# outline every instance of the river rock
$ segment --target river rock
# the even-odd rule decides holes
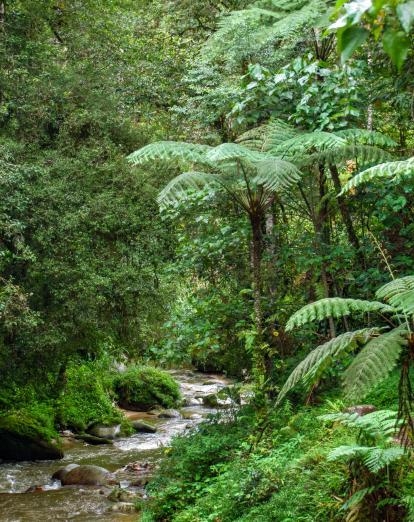
[[[197,406],[202,405],[202,399],[200,398],[190,397],[186,399],[185,400],[185,405],[188,406]]]
[[[120,435],[121,429],[120,424],[114,425],[94,424],[88,431],[90,434],[96,437],[107,439],[114,439]]]
[[[20,461],[43,460],[53,460],[62,459],[64,455],[61,448],[53,441],[35,440],[15,433],[0,429],[0,459],[7,461]]]
[[[79,434],[75,435],[75,439],[84,441],[88,444],[95,445],[108,445],[113,444],[113,440],[105,438],[99,437],[90,434],[82,433],[84,434]]]
[[[52,475],[52,479],[57,480],[63,482],[64,477],[71,471],[80,466],[77,464],[73,463],[61,468],[60,468]]]
[[[355,405],[350,407],[349,407],[344,410],[348,413],[355,413],[359,416],[363,416],[373,412],[377,410],[377,408],[373,405]]]
[[[63,476],[61,481],[63,486],[70,485],[88,485],[101,486],[109,483],[112,478],[112,474],[104,468],[93,465],[80,465],[73,468],[65,474]]]
[[[138,420],[136,420],[131,422],[132,426],[133,427],[135,431],[142,433],[155,433],[157,432],[157,428],[145,422]]]
[[[116,487],[110,493],[107,498],[111,501],[114,502],[128,502],[133,500],[135,496],[134,493],[125,489]]]
[[[158,414],[158,418],[170,419],[177,418],[181,418],[181,415],[179,411],[172,409],[165,409],[167,410],[163,410]]]

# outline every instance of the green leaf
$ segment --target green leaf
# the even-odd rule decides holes
[[[408,54],[410,47],[410,42],[408,38],[402,30],[397,32],[389,29],[384,33],[383,40],[383,46],[385,51],[389,56],[395,66],[400,70]]]
[[[344,62],[348,60],[356,49],[362,45],[365,41],[369,35],[369,31],[363,28],[359,27],[352,26],[338,32],[338,45],[341,52],[341,61]]]
[[[414,0],[398,5],[396,10],[397,14],[402,26],[406,33],[409,33],[411,26],[414,21]]]

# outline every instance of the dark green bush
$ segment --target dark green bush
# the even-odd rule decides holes
[[[0,430],[7,431],[32,440],[43,440],[50,441],[58,436],[55,427],[55,414],[53,406],[48,403],[33,402],[23,407],[9,411],[0,416]]]
[[[181,398],[180,393],[179,386],[175,380],[166,372],[150,366],[134,366],[115,377],[113,384],[120,405],[126,407],[138,410],[146,411],[158,406],[169,408],[177,406]]]

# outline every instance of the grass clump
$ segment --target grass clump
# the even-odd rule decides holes
[[[133,366],[115,377],[113,383],[114,389],[120,405],[130,409],[146,411],[159,406],[167,408],[173,408],[179,404],[181,397],[178,383],[166,372],[150,366]]]

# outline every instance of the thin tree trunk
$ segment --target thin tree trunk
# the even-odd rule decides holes
[[[341,196],[342,197],[338,197],[338,204],[341,215],[347,231],[349,241],[357,251],[360,249],[360,243],[354,229],[350,213],[345,199]],[[337,195],[339,194],[342,188],[339,177],[339,174],[336,165],[330,165],[330,171],[333,182]]]
[[[266,374],[266,363],[264,355],[262,351],[263,323],[262,300],[261,290],[262,282],[261,277],[262,243],[261,216],[258,212],[250,215],[251,228],[252,232],[252,241],[251,262],[252,280],[254,307],[254,318],[256,330],[256,338],[255,349],[253,355],[253,371],[256,382],[260,384],[263,378]]]
[[[0,1],[0,30],[4,31],[5,18],[6,12],[5,1]]]

